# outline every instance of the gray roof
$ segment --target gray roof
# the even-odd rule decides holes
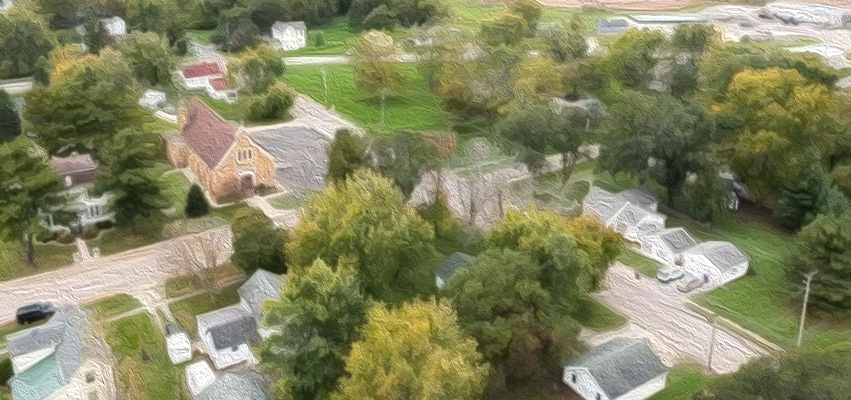
[[[618,337],[593,349],[587,354],[567,366],[587,369],[600,387],[610,399],[614,399],[642,385],[652,379],[666,372],[666,368],[662,364],[658,357],[654,354],[645,341],[641,340]]]
[[[331,136],[309,125],[297,123],[286,123],[276,125],[247,129],[247,133],[253,141],[271,155],[275,159],[276,167],[276,178],[281,185],[288,189],[299,191],[310,189],[317,189],[324,186],[324,177],[327,171],[328,158],[325,150],[332,140]]]
[[[588,194],[582,202],[586,212],[590,212],[594,214],[602,220],[606,220],[611,217],[627,204],[630,204],[639,209],[644,209],[648,211],[655,211],[658,205],[658,201],[653,193],[648,189],[644,187],[627,190],[616,193],[609,192],[601,188],[592,186]]]
[[[273,24],[271,28],[273,31],[282,30],[287,28],[292,27],[297,30],[302,31],[307,31],[306,24],[302,21],[298,21],[286,22],[278,21]]]
[[[689,249],[687,253],[705,256],[709,261],[721,271],[725,273],[737,266],[748,261],[747,257],[743,252],[730,242],[712,241],[707,242],[703,242]]]
[[[266,393],[266,383],[260,375],[252,372],[226,372],[197,396],[195,400],[266,400],[270,398]]]
[[[437,277],[441,278],[444,282],[448,282],[459,268],[469,268],[475,261],[475,257],[465,253],[459,252],[455,252],[445,259],[446,260],[438,266],[436,273]]]
[[[281,286],[286,282],[284,278],[265,270],[259,269],[238,289],[238,294],[246,303],[252,313],[256,316],[262,316],[262,305],[264,301],[279,298]]]
[[[660,241],[672,252],[676,254],[680,253],[696,245],[696,240],[690,236],[685,229],[679,227],[665,230],[659,234]]]
[[[227,307],[196,316],[198,326],[199,334],[204,335],[210,333],[214,346],[217,350],[237,346],[241,344],[250,344],[257,343],[260,338],[257,329],[258,325],[254,315],[243,309],[238,303]]]
[[[253,316],[246,315],[245,317],[219,325],[214,326],[209,329],[214,345],[217,350],[234,347],[244,344],[251,344],[259,342],[260,339],[257,330],[257,323]]]
[[[651,211],[641,207],[634,205],[630,203],[626,203],[618,214],[618,219],[627,222],[630,226],[634,226],[651,213]]]
[[[82,362],[82,346],[77,330],[84,316],[80,310],[74,307],[66,307],[59,310],[53,318],[45,324],[6,336],[9,354],[13,358],[33,352],[50,348],[55,348],[51,354],[23,371],[19,372],[9,383],[16,398],[25,399],[41,399],[46,398],[61,387],[68,383]]]

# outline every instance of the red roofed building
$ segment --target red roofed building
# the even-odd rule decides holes
[[[253,142],[249,137],[240,134],[240,129],[235,123],[224,120],[196,97],[181,107],[179,121],[181,133],[170,137],[168,145],[168,156],[173,165],[178,168],[187,168],[194,174],[196,182],[201,185],[214,197],[218,198],[230,194],[251,194],[256,186],[275,186],[275,165],[272,156]]]
[[[178,73],[180,84],[187,89],[191,90],[196,89],[205,89],[208,95],[213,98],[230,102],[236,99],[236,91],[228,84],[223,66],[216,61],[210,60],[202,60],[182,65],[179,69]]]

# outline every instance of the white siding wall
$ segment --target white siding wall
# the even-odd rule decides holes
[[[582,368],[577,368],[565,367],[563,378],[563,382],[586,400],[597,400],[597,394],[600,395],[600,400],[611,400],[602,391],[596,382],[586,369]],[[576,383],[573,383],[573,375],[576,374]]]
[[[647,398],[661,390],[665,387],[667,375],[669,373],[665,372],[664,374],[650,380],[644,384],[622,395],[614,400],[643,400]]]

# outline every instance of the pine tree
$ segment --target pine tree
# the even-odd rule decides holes
[[[186,216],[190,218],[197,218],[205,215],[209,213],[209,206],[200,186],[194,183],[190,188],[187,197],[187,201],[185,211]]]
[[[15,103],[11,99],[9,95],[4,91],[0,89],[0,142],[8,141],[19,135],[21,132],[21,121],[17,111]]]

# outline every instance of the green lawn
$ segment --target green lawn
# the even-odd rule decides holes
[[[582,325],[587,328],[596,331],[605,331],[615,329],[623,325],[627,322],[626,318],[616,313],[597,301],[591,298],[585,298],[578,304],[578,308],[571,316],[575,319]]]
[[[699,366],[679,366],[671,370],[668,376],[667,385],[664,389],[648,399],[650,400],[679,400],[691,398],[692,396],[708,386],[716,378],[703,375]]]
[[[50,244],[34,244],[34,250],[36,267],[31,267],[27,266],[24,259],[23,245],[19,242],[16,241],[12,242],[0,242],[0,281],[4,281],[44,272],[73,263],[72,254],[76,249],[73,245]]]
[[[182,372],[180,368],[173,366],[168,358],[163,335],[153,322],[150,315],[143,313],[121,319],[104,325],[106,340],[111,349],[113,355],[117,360],[117,366],[115,372],[118,389],[123,392],[125,398],[161,399],[185,399],[182,388]]]
[[[299,208],[303,205],[304,201],[308,198],[309,194],[305,194],[301,196],[295,195],[288,195],[272,197],[267,199],[270,205],[278,209],[287,210]]]
[[[443,112],[439,106],[439,97],[430,91],[424,77],[411,65],[399,65],[405,80],[403,88],[398,92],[390,95],[386,102],[386,128],[392,130],[403,129],[426,130],[442,130],[447,128]],[[364,91],[356,87],[353,67],[346,65],[327,66],[328,84],[328,99],[327,106],[332,106],[340,113],[359,125],[367,127],[371,126],[380,127],[380,100],[378,96]],[[298,91],[307,95],[319,102],[325,104],[324,90],[321,67],[317,66],[290,66],[282,79]]]
[[[177,297],[201,289],[201,286],[196,275],[192,275],[178,277],[172,278],[166,281],[165,288],[166,296],[170,298]]]
[[[111,317],[140,308],[141,304],[131,296],[127,294],[118,294],[97,301],[88,305],[87,308],[92,311],[97,318],[107,318]]]
[[[210,39],[215,30],[186,30],[185,33],[186,37],[202,44],[209,44],[212,43]]]
[[[656,276],[657,268],[660,264],[659,262],[646,257],[631,248],[625,247],[617,260],[645,275],[652,278]]]
[[[694,237],[704,240],[725,240],[734,243],[750,258],[748,275],[697,298],[698,302],[748,329],[753,331],[782,346],[791,346],[796,335],[798,315],[797,303],[800,299],[800,290],[791,283],[787,276],[788,262],[792,252],[791,236],[771,228],[763,222],[734,218],[714,225],[710,231],[690,222],[668,217],[668,227],[685,226]]]
[[[224,288],[220,292],[209,294],[206,293],[194,296],[172,304],[169,307],[179,327],[189,333],[193,338],[197,338],[197,326],[195,316],[239,302],[239,295],[236,293],[241,283]]]

